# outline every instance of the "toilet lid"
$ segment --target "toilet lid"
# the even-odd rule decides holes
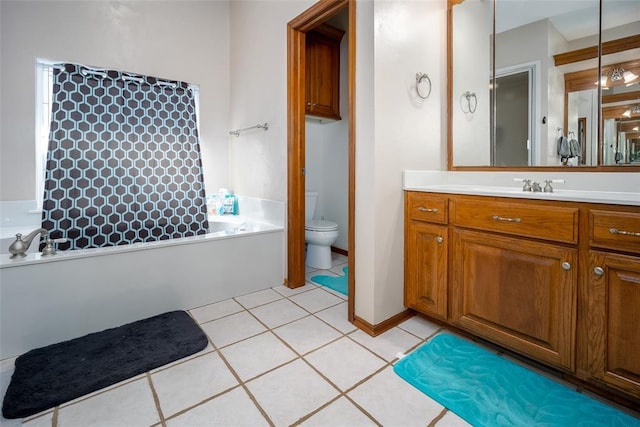
[[[338,230],[338,225],[335,223],[330,221],[316,220],[310,220],[306,222],[305,229],[311,231],[331,231]]]

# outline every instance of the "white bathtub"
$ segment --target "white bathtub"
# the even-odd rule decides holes
[[[40,253],[30,253],[23,259],[11,260],[8,253],[0,254],[0,359],[16,356],[32,349],[102,330],[171,310],[191,308],[283,284],[285,243],[283,224],[259,222],[247,217],[212,217],[210,223],[210,234],[192,237],[113,247],[59,252],[54,256],[42,257]]]

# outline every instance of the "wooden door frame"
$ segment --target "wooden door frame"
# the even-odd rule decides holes
[[[305,207],[304,203],[305,179],[303,172],[305,165],[305,43],[306,33],[347,8],[349,25],[348,33],[348,183],[348,320],[353,323],[354,317],[355,287],[355,130],[355,0],[320,0],[287,24],[287,153],[288,157],[287,174],[287,276],[284,284],[292,289],[305,285]]]

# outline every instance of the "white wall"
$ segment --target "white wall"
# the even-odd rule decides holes
[[[231,31],[230,87],[231,91],[229,121],[230,129],[242,128],[269,121],[270,129],[266,132],[260,130],[244,133],[238,138],[230,137],[230,186],[237,194],[282,201],[286,200],[287,186],[287,23],[312,5],[315,0],[283,1],[246,0],[248,1],[230,1]]]
[[[0,4],[1,93],[0,98],[1,127],[0,136],[0,200],[16,200],[35,199],[35,70],[36,58],[74,62],[189,82],[200,85],[201,136],[200,141],[203,158],[205,182],[207,189],[226,186],[228,181],[228,147],[227,136],[229,93],[229,3],[224,1],[137,2],[131,1],[19,1],[3,0]]]
[[[333,246],[341,249],[348,250],[348,107],[348,34],[344,35],[340,47],[340,114],[342,120],[330,122],[321,122],[317,119],[307,117],[306,124],[305,158],[306,166],[305,184],[307,189],[317,191],[319,194],[314,215],[315,219],[324,219],[339,224],[339,236]]]
[[[22,199],[33,192],[33,94],[35,57],[73,61],[188,81],[201,84],[202,147],[205,158],[205,180],[208,188],[227,186],[242,195],[286,201],[287,129],[286,24],[312,5],[314,0],[285,1],[177,2],[142,2],[15,2],[2,0],[2,200]],[[407,0],[357,1],[356,6],[356,229],[356,315],[373,325],[403,311],[403,209],[402,174],[403,169],[444,169],[446,162],[445,120],[446,102],[446,2],[442,0],[411,1]],[[416,72],[427,72],[434,85],[429,100],[418,101],[414,89]],[[271,129],[243,133],[239,138],[229,137],[227,131],[268,121]],[[25,177],[23,184],[7,178],[18,174]]]
[[[399,190],[402,186],[402,171],[406,169],[443,169],[446,162],[446,141],[443,123],[443,113],[446,109],[446,1],[376,1],[374,5],[374,128],[375,134],[373,140],[364,135],[357,134],[357,149],[362,155],[356,165],[360,177],[371,174],[373,181],[373,198],[360,197],[356,207],[356,231],[360,230],[356,240],[357,249],[356,270],[357,283],[356,308],[360,307],[361,287],[369,285],[373,293],[371,312],[356,310],[356,314],[373,324],[379,323],[403,310],[403,193]],[[418,100],[414,89],[416,72],[427,72],[433,83],[432,95],[426,100]],[[360,263],[360,251],[365,247],[373,247],[373,264]],[[360,283],[362,270],[372,270],[372,283]],[[358,99],[356,123],[360,121],[360,104]],[[357,92],[370,89],[366,86],[361,88],[359,78]],[[360,192],[360,181],[356,181],[356,189]],[[362,225],[371,226],[361,230]],[[371,318],[363,317],[366,312]]]

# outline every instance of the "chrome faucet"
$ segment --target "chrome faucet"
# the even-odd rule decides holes
[[[22,233],[16,233],[16,239],[10,246],[8,250],[12,254],[11,259],[25,257],[26,253],[30,246],[35,236],[39,234],[43,236],[47,235],[47,230],[43,228],[40,228],[33,231],[26,236],[24,241],[22,238]]]
[[[543,190],[540,184],[540,183],[534,181],[531,185],[531,191],[534,192],[542,192]]]
[[[554,190],[551,184],[554,183],[565,183],[565,180],[563,179],[550,179],[544,181],[546,185],[545,186],[543,191],[545,192],[552,193]]]

